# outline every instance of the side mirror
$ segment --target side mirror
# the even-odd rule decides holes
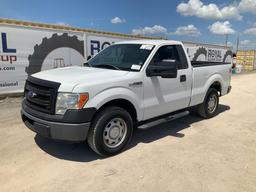
[[[82,65],[87,67],[91,66],[88,64],[88,59],[89,61],[92,57],[90,54],[87,58],[87,61]]]
[[[87,61],[91,59],[92,57],[90,54],[87,58]]]
[[[163,61],[152,64],[147,67],[146,71],[146,75],[149,77],[157,76],[161,76],[163,78],[177,78],[177,62],[174,60],[163,60]]]

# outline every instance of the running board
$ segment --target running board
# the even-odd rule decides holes
[[[191,113],[188,111],[185,111],[175,114],[162,118],[146,123],[139,126],[138,125],[138,129],[147,129],[163,123],[164,123],[180,118],[188,115]]]

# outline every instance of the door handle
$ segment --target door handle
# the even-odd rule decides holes
[[[134,82],[128,85],[131,87],[136,86],[142,86],[143,82],[141,81],[137,82]]]
[[[186,80],[186,75],[181,75],[180,78],[180,82],[185,82]]]

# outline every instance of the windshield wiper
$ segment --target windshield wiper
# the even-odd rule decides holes
[[[97,65],[92,66],[95,67],[105,67],[103,66],[107,67],[110,67],[117,70],[122,70],[118,67],[110,64],[99,64]]]

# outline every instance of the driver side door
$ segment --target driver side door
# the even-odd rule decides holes
[[[169,62],[170,65],[175,63],[177,66],[177,78],[164,78],[160,76],[147,76],[145,73],[144,80],[144,120],[152,118],[172,112],[181,109],[188,107],[190,100],[192,81],[192,74],[191,70],[188,66],[187,60],[183,49],[181,45],[166,45],[159,48],[152,59],[149,65],[156,65],[161,62],[165,60],[170,60],[174,62]]]

